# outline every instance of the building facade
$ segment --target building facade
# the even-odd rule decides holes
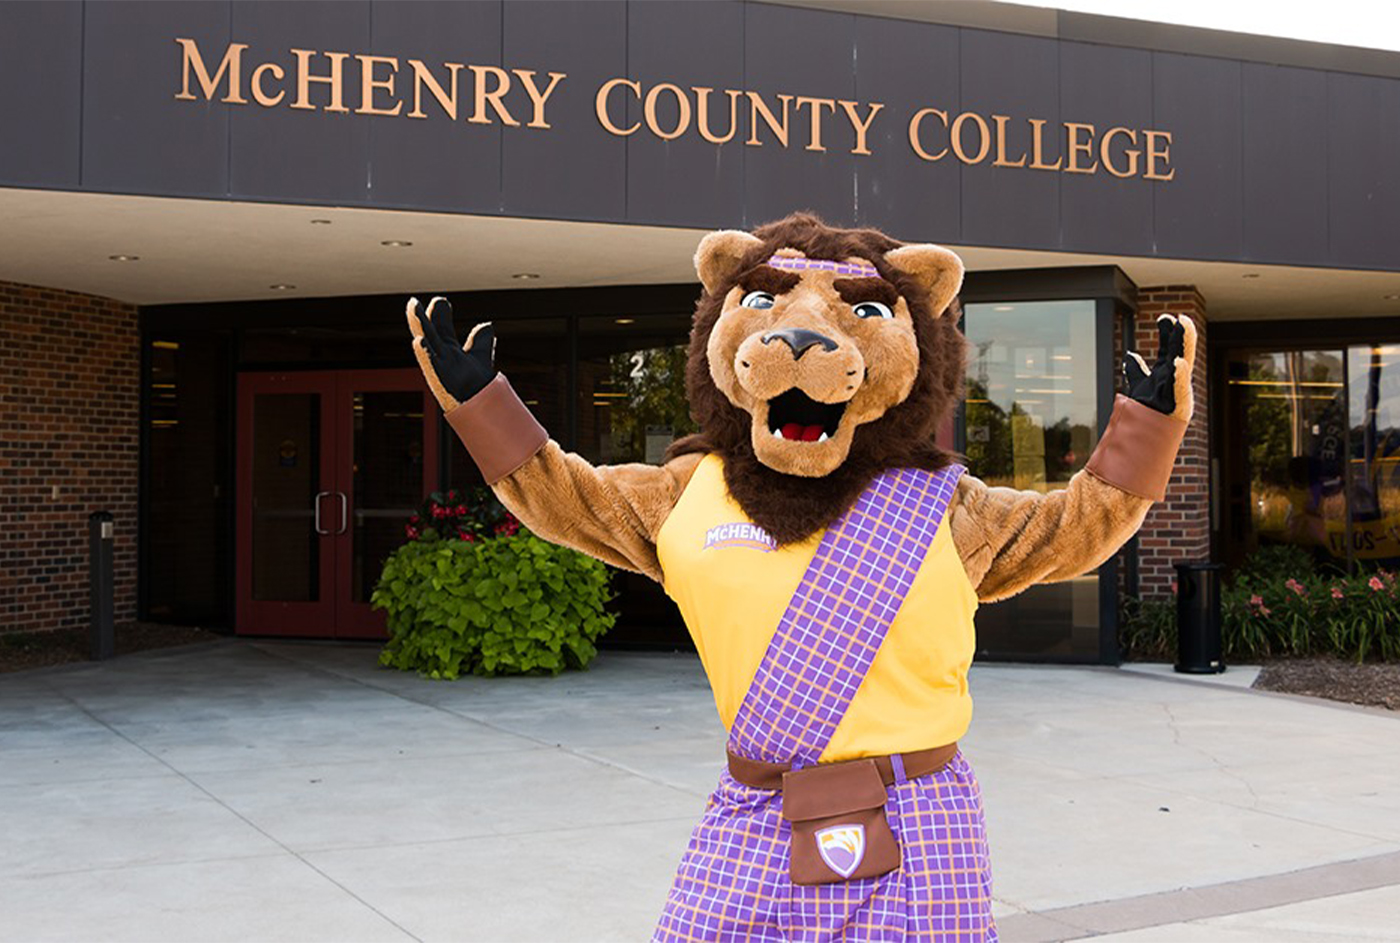
[[[1107,420],[1125,352],[1154,357],[1158,313],[1188,312],[1199,324],[1198,405],[1169,493],[1131,543],[1093,575],[1028,592],[978,615],[984,656],[1077,661],[1115,661],[1119,594],[1170,597],[1175,563],[1213,559],[1236,567],[1263,544],[1292,544],[1340,568],[1400,562],[1400,238],[1400,55],[994,4],[598,0],[594,2],[96,2],[0,3],[0,632],[79,625],[87,618],[86,515],[101,508],[117,515],[118,618],[197,623],[238,633],[373,638],[383,631],[367,596],[410,511],[428,490],[478,481],[416,375],[400,315],[406,295],[448,294],[466,323],[494,319],[501,367],[559,441],[594,462],[657,461],[670,440],[691,430],[680,378],[697,288],[688,260],[705,230],[754,226],[797,210],[955,248],[968,264],[963,326],[971,344],[965,404],[941,438],[991,484],[1050,491],[1083,466]],[[621,574],[619,643],[685,644],[674,607],[645,579]]]

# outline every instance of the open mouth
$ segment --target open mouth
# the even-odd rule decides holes
[[[771,433],[776,437],[791,441],[820,442],[827,440],[835,435],[846,406],[845,402],[829,404],[816,401],[795,387],[769,401],[767,422]]]

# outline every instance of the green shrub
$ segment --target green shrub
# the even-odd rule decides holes
[[[1119,640],[1122,657],[1129,660],[1174,660],[1176,655],[1177,635],[1175,600],[1144,600],[1125,595],[1120,598],[1119,625]]]
[[[390,638],[379,656],[380,665],[419,672],[433,679],[454,679],[463,673],[489,675],[558,672],[586,667],[596,655],[595,641],[613,625],[616,617],[604,608],[611,597],[608,569],[601,562],[542,540],[524,531],[483,540],[420,539],[404,544],[388,558],[370,601],[387,613]]]

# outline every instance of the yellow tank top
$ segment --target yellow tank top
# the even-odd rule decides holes
[[[722,459],[711,454],[700,462],[682,495],[658,534],[657,548],[668,594],[678,605],[700,655],[726,729],[730,727],[783,614],[823,535],[779,549],[743,512],[724,487]],[[951,537],[948,515],[939,527],[928,554],[863,683],[822,757],[825,762],[924,749],[950,743],[964,736],[972,716],[966,677],[975,647],[973,619],[978,602]]]

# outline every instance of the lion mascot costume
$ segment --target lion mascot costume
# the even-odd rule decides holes
[[[1106,430],[1086,466],[1064,489],[1046,494],[986,486],[935,445],[935,433],[962,395],[966,342],[958,327],[962,262],[939,245],[901,243],[871,229],[835,229],[801,213],[753,231],[717,231],[701,240],[694,260],[702,286],[690,341],[686,391],[700,433],[675,442],[662,465],[593,466],[555,444],[493,366],[494,334],[482,323],[458,346],[449,304],[435,298],[425,313],[411,300],[407,311],[416,356],[447,417],[501,501],[539,536],[662,581],[692,634],[726,728],[728,763],[684,854],[655,933],[655,940],[994,940],[990,869],[978,783],[956,744],[969,726],[975,608],[1038,583],[1068,579],[1096,567],[1133,534],[1164,490],[1191,412],[1195,329],[1186,317],[1161,318],[1161,358],[1151,367],[1133,354]]]

